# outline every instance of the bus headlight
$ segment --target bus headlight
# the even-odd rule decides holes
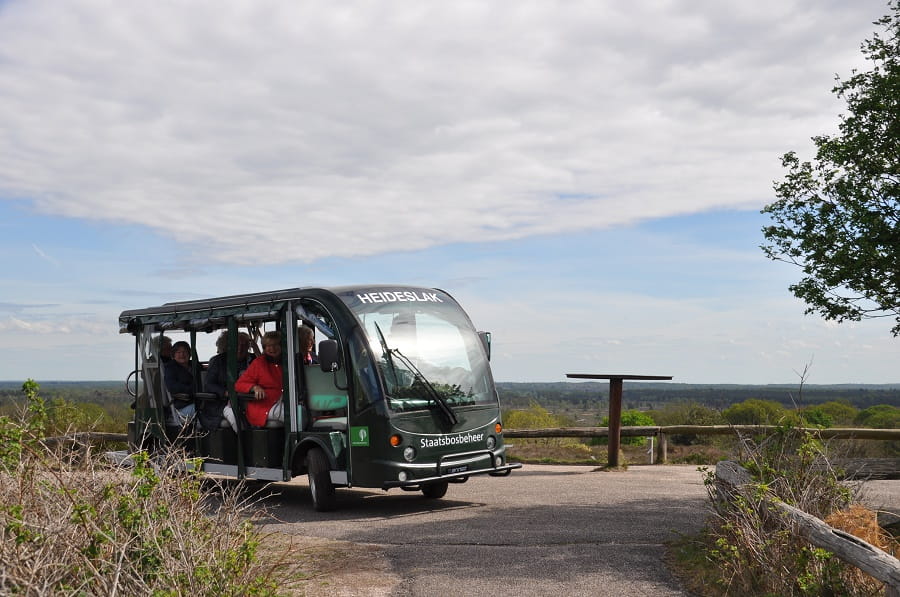
[[[502,466],[503,462],[502,456],[497,455],[494,459],[495,467],[499,467]]]
[[[493,450],[494,449],[496,444],[496,440],[494,436],[489,436],[486,441],[486,445],[489,450]]]
[[[411,462],[415,459],[416,455],[416,451],[414,447],[408,446],[403,450],[403,455],[407,462]]]
[[[398,480],[401,482],[406,482],[408,478],[408,474],[404,471],[400,471],[398,475]]]

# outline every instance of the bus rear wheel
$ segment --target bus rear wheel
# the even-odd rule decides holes
[[[314,509],[318,511],[329,511],[334,509],[336,504],[335,490],[330,477],[328,458],[321,449],[313,448],[307,455],[307,464],[308,478]]]
[[[425,498],[432,499],[438,499],[444,497],[448,488],[448,482],[444,481],[440,482],[435,482],[422,485],[421,489]]]

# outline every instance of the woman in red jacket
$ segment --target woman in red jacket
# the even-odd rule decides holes
[[[266,333],[262,338],[263,356],[254,360],[246,370],[235,383],[235,390],[240,393],[253,393],[256,400],[246,403],[246,418],[249,424],[255,427],[265,427],[267,420],[283,420],[283,412],[279,402],[281,398],[283,389],[281,336],[279,332],[273,331]],[[277,403],[279,407],[273,408]]]

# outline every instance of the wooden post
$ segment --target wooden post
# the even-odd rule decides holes
[[[661,428],[656,439],[658,439],[657,446],[657,455],[656,460],[657,464],[663,464],[667,463],[667,435]]]
[[[622,398],[623,380],[620,378],[609,379],[610,383],[610,388],[609,397],[610,401],[609,410],[609,419],[608,458],[608,466],[616,469],[619,465],[619,459],[621,424]]]

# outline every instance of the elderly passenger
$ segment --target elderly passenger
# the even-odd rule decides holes
[[[209,361],[204,391],[216,395],[217,400],[204,400],[197,416],[204,428],[211,430],[219,429],[223,415],[223,411],[228,402],[227,390],[229,386],[228,373],[228,331],[223,331],[216,341],[217,353]],[[249,353],[250,337],[246,332],[239,332],[237,340],[237,348],[236,352],[237,370],[235,374],[235,378],[239,377],[248,367],[253,358]]]
[[[263,428],[268,421],[283,421],[283,410],[280,402],[283,388],[281,333],[273,331],[265,334],[262,339],[263,355],[255,359],[235,383],[235,390],[241,393],[252,393],[255,399],[247,403],[245,415],[248,423],[254,427]],[[236,419],[230,405],[226,405],[222,414],[229,422],[234,430],[238,430]]]
[[[174,405],[179,414],[185,419],[193,415],[196,410],[193,397],[194,391],[194,382],[191,367],[191,347],[186,341],[178,341],[172,347],[172,359],[164,363],[164,374],[166,386],[173,400]]]

